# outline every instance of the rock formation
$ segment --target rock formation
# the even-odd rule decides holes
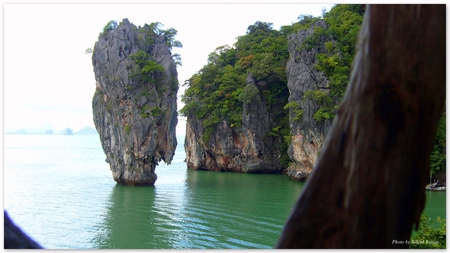
[[[256,94],[252,101],[243,103],[242,126],[238,127],[231,125],[225,121],[215,127],[215,131],[211,135],[209,140],[205,141],[201,136],[206,132],[201,120],[199,120],[194,116],[188,115],[187,120],[185,144],[186,160],[189,169],[198,170],[229,171],[233,172],[256,173],[281,173],[282,168],[280,159],[281,155],[282,136],[273,136],[269,134],[278,120],[273,110],[268,110],[267,103],[261,93],[270,83],[263,81],[256,82],[250,72],[247,76],[246,87],[255,90]]]
[[[316,90],[321,90],[325,92],[329,92],[328,79],[325,74],[316,69],[317,59],[316,55],[326,52],[324,43],[326,39],[325,35],[320,37],[316,47],[300,49],[304,43],[306,38],[313,35],[314,29],[318,27],[327,28],[327,24],[322,20],[318,20],[313,26],[306,30],[302,30],[291,35],[288,39],[288,46],[290,57],[286,67],[288,82],[288,87],[290,92],[289,103],[296,102],[298,104],[290,109],[290,125],[292,137],[292,141],[289,147],[288,152],[289,156],[293,162],[287,170],[287,175],[294,179],[303,181],[307,179],[312,170],[318,155],[323,145],[324,137],[328,131],[331,125],[331,120],[319,121],[313,119],[314,113],[320,108],[316,101],[308,99],[304,99],[304,95],[307,91]]]
[[[157,178],[154,167],[162,160],[170,164],[177,144],[175,132],[177,121],[177,108],[176,97],[178,86],[176,66],[171,54],[171,46],[166,35],[150,25],[138,28],[125,19],[119,24],[111,21],[105,28],[94,47],[92,58],[96,81],[96,90],[92,101],[94,122],[100,137],[102,146],[104,151],[115,181],[125,185],[153,185]]]

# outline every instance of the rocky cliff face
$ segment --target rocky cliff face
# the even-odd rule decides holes
[[[320,90],[325,92],[329,92],[328,80],[324,73],[319,71],[314,67],[317,63],[317,55],[326,52],[324,43],[326,40],[325,36],[319,36],[319,41],[318,46],[310,48],[304,46],[304,42],[308,37],[312,36],[316,27],[328,28],[326,24],[323,20],[319,20],[309,29],[300,31],[291,35],[288,40],[290,58],[287,64],[288,87],[290,92],[289,102],[296,102],[298,106],[290,108],[290,125],[292,137],[292,142],[289,147],[288,152],[289,156],[293,162],[287,170],[287,175],[294,179],[303,181],[307,179],[312,170],[318,155],[322,147],[325,135],[328,131],[331,125],[331,120],[317,121],[313,118],[315,112],[320,108],[317,102],[311,99],[304,99],[305,92],[313,90]]]
[[[224,121],[220,124],[218,124],[209,139],[205,141],[202,137],[205,131],[202,121],[193,116],[188,116],[187,120],[185,144],[186,160],[189,169],[198,170],[229,171],[233,172],[256,173],[281,173],[282,168],[280,159],[281,153],[282,137],[270,135],[272,128],[276,127],[277,118],[273,110],[268,110],[267,103],[261,93],[269,83],[264,81],[255,82],[251,74],[248,74],[246,81],[248,88],[257,91],[253,100],[249,103],[244,102],[243,106],[242,121],[242,127],[231,126],[228,122]],[[277,107],[284,106],[280,104],[273,107]]]
[[[92,58],[96,81],[96,89],[92,103],[95,126],[99,134],[104,151],[115,181],[125,185],[152,185],[156,181],[155,166],[162,160],[169,164],[172,160],[177,143],[175,129],[177,122],[177,111],[176,94],[178,89],[177,70],[168,45],[167,38],[163,35],[155,33],[153,29],[147,25],[139,29],[125,18],[120,24],[110,23],[99,37],[94,48]]]

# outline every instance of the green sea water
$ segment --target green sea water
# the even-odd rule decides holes
[[[434,191],[426,191],[426,205],[424,211],[425,214],[431,218],[432,218],[433,224],[437,229],[440,225],[437,221],[437,217],[441,218],[446,219],[446,192],[444,191],[432,192]]]
[[[91,243],[99,248],[152,248],[175,249],[212,249],[269,248],[274,246],[292,206],[303,187],[302,183],[290,181],[285,177],[270,175],[254,175],[227,173],[218,173],[202,171],[186,171],[186,179],[176,183],[155,185],[155,187],[129,187],[117,185],[113,187],[108,202],[112,204],[106,209],[107,215],[97,224],[98,228],[109,233],[102,233],[92,239]]]
[[[118,185],[114,182],[99,141],[98,136],[26,135],[4,135],[4,206],[14,221],[44,247],[54,249],[253,249],[264,249],[274,247],[292,208],[303,189],[304,183],[294,181],[283,175],[271,175],[224,173],[187,170],[184,162],[183,137],[178,138],[179,143],[171,165],[160,164],[156,170],[158,179],[153,187],[129,187]],[[436,221],[437,216],[445,218],[446,192],[427,192],[427,202],[425,212]]]

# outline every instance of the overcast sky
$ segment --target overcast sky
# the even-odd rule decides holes
[[[86,126],[94,127],[92,116],[91,100],[95,90],[95,79],[90,55],[85,54],[85,49],[93,48],[99,34],[108,21],[126,18],[137,26],[158,21],[164,24],[163,29],[173,28],[178,31],[176,39],[182,42],[183,48],[172,51],[181,54],[183,66],[177,68],[180,85],[206,64],[207,55],[220,45],[233,45],[237,36],[245,35],[248,26],[260,21],[273,23],[275,30],[296,21],[299,14],[309,14],[315,16],[321,16],[324,6],[328,12],[334,4],[4,4],[4,108],[4,133],[26,128],[29,133],[34,128],[45,128],[59,131],[66,127],[72,128],[75,132]],[[185,121],[180,120],[177,129],[177,135],[183,135],[185,131]],[[178,111],[182,106],[180,97],[184,90],[180,89],[178,93]]]

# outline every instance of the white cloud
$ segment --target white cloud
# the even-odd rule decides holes
[[[84,53],[85,49],[93,46],[104,26],[109,20],[120,20],[127,18],[136,25],[154,22],[161,22],[165,28],[174,28],[179,31],[176,39],[182,42],[183,48],[173,50],[181,54],[183,66],[178,68],[180,85],[206,63],[207,57],[215,48],[226,44],[231,45],[235,42],[237,36],[244,35],[248,26],[258,21],[272,22],[275,28],[295,22],[300,14],[308,14],[319,16],[323,7],[330,9],[333,4],[153,4],[5,4],[4,12],[4,130],[34,126],[53,126],[57,128],[70,127],[76,130],[88,125],[93,127],[91,101],[96,86],[90,56]],[[184,134],[185,121],[179,120],[177,134]],[[185,89],[180,86],[179,97]]]

